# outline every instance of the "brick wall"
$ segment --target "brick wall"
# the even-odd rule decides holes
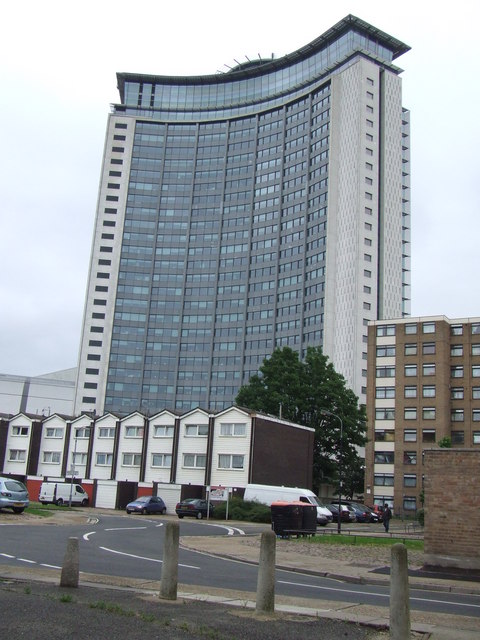
[[[425,451],[424,463],[425,481],[425,564],[437,566],[450,566],[468,569],[480,569],[480,451],[469,449],[434,449]]]

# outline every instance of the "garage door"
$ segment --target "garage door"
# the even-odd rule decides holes
[[[117,481],[112,481],[98,480],[97,483],[97,489],[96,494],[95,507],[109,508],[114,509],[116,505],[117,491]]]
[[[157,488],[157,495],[161,497],[164,501],[166,505],[168,514],[175,514],[175,508],[176,504],[180,501],[181,485],[164,484],[158,483]]]

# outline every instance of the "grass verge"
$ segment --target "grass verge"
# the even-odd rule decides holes
[[[66,511],[70,511],[74,509],[67,506],[59,506],[52,504],[45,505],[41,503],[37,502],[30,502],[29,507],[25,511],[25,513],[42,517],[49,517],[53,516],[54,512],[59,510]]]
[[[311,536],[312,537],[297,539],[300,541],[312,544],[349,545],[354,546],[376,546],[380,547],[389,546],[400,542],[405,544],[406,548],[412,550],[423,551],[424,547],[424,540],[399,538],[374,537],[350,535],[338,535],[333,535]],[[292,538],[293,542],[298,540]]]

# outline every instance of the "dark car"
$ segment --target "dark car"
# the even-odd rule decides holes
[[[134,513],[149,514],[156,513],[165,514],[167,510],[164,501],[159,496],[142,496],[126,505],[126,510],[127,514]]]
[[[369,507],[361,503],[352,502],[348,504],[354,509],[358,523],[375,523],[379,522],[378,515]]]
[[[189,517],[193,517],[200,519],[207,516],[207,509],[210,516],[212,516],[214,508],[212,503],[208,506],[206,499],[189,498],[177,503],[175,510],[180,519],[186,516]]]
[[[29,495],[25,485],[21,482],[12,478],[4,477],[0,477],[0,509],[7,508],[12,509],[14,513],[22,513],[29,505]]]
[[[342,502],[342,509],[341,522],[351,523],[356,521],[355,511],[347,505]],[[325,506],[332,512],[333,520],[334,522],[338,522],[339,504],[332,503]]]

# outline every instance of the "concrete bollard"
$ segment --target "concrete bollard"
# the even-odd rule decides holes
[[[62,567],[60,585],[62,587],[71,587],[78,588],[79,580],[79,542],[77,537],[70,537],[68,539]]]
[[[408,572],[408,563],[407,550],[404,544],[393,544],[391,551],[390,599],[390,636],[391,640],[410,640],[411,635],[409,595]]]
[[[261,534],[261,543],[257,582],[256,607],[256,612],[273,612],[275,604],[275,566],[276,544],[276,534],[272,531],[266,531]]]
[[[166,525],[163,555],[163,562],[159,597],[163,599],[173,600],[177,600],[178,572],[179,536],[179,524],[176,522],[168,522]]]

